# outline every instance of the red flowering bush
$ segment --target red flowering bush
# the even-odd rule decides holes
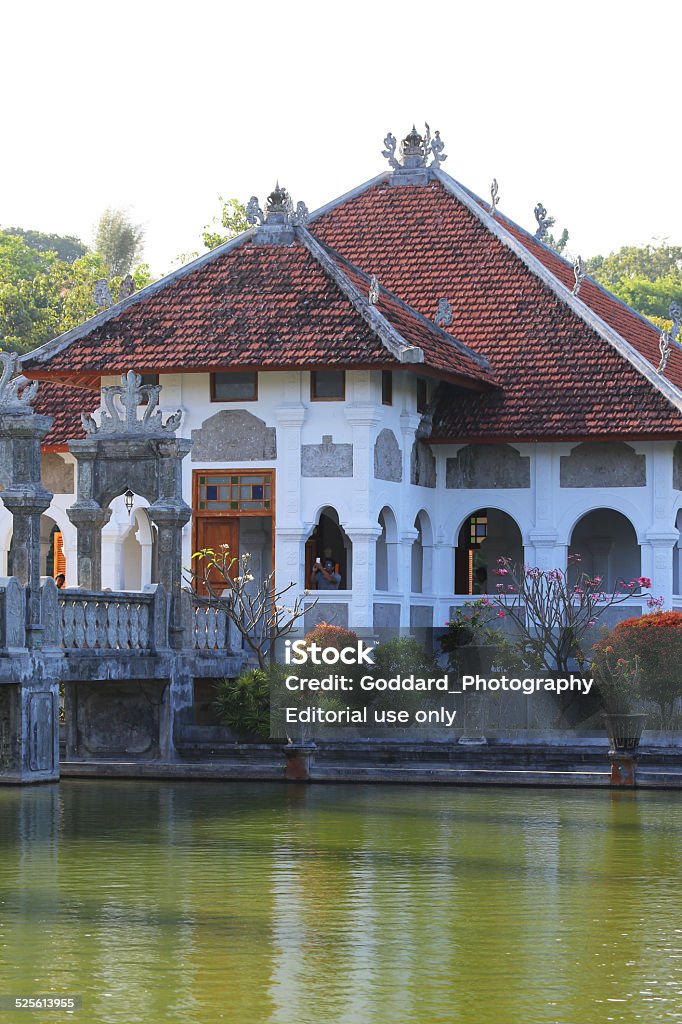
[[[308,647],[314,642],[320,647],[333,649],[339,651],[346,647],[356,647],[358,640],[357,633],[337,625],[321,621],[313,630],[306,634],[305,642]]]
[[[659,612],[627,619],[617,625],[602,644],[606,643],[612,647],[615,658],[633,663],[638,661],[641,675],[639,687],[642,697],[657,704],[661,713],[662,724],[667,726],[671,722],[675,701],[682,696],[682,612],[675,611]]]

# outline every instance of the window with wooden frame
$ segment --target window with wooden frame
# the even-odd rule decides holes
[[[215,372],[210,374],[210,397],[212,402],[233,402],[256,401],[258,397],[258,373],[254,371],[241,371],[237,372]]]
[[[345,371],[311,371],[311,400],[316,401],[343,401],[345,398]]]
[[[211,512],[240,514],[270,512],[272,507],[272,478],[270,473],[238,472],[240,473],[224,472],[211,473],[198,472],[197,477],[196,510],[205,513]]]
[[[418,413],[425,413],[428,402],[428,386],[426,378],[417,378],[416,383],[416,408]]]
[[[390,407],[393,403],[393,375],[392,371],[382,371],[382,378],[381,382],[382,392],[382,404]]]

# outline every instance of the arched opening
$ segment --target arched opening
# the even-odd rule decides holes
[[[122,543],[122,577],[123,589],[127,591],[141,590],[148,584],[156,581],[155,573],[156,557],[155,545],[156,535],[156,528],[152,526],[145,508],[137,508],[131,514],[131,526]]]
[[[634,528],[625,515],[615,510],[602,508],[590,511],[578,520],[572,532],[569,547],[569,556],[579,556],[579,561],[575,566],[575,573],[601,577],[604,590],[615,590],[620,580],[628,581],[641,575],[641,553]]]
[[[414,527],[417,531],[417,536],[413,542],[411,554],[411,593],[430,593],[432,588],[432,563],[433,539],[431,525],[428,514],[423,510],[417,514],[414,523]]]
[[[42,514],[40,521],[40,575],[54,578],[59,574],[66,574],[66,561],[64,553],[62,532],[56,522],[50,515]]]
[[[341,577],[339,589],[343,590],[352,588],[352,543],[340,524],[338,514],[333,507],[328,506],[321,511],[318,520],[305,547],[305,559],[306,587],[310,584],[313,568],[316,558],[331,559]]]
[[[524,562],[522,536],[519,527],[509,514],[494,508],[480,508],[465,519],[459,531],[455,556],[455,594],[480,595],[494,591],[493,573],[498,559],[502,557],[509,558],[514,564],[522,566]]]
[[[394,592],[398,591],[398,546],[397,523],[393,511],[388,507],[384,507],[379,514],[378,523],[381,528],[381,533],[376,542],[376,575],[375,586],[377,591],[387,591]]]
[[[677,596],[682,595],[682,508],[677,513],[675,524],[678,534],[678,540],[674,549],[673,574],[673,593]]]

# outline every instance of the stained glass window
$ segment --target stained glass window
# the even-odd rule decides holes
[[[199,478],[199,511],[215,511],[242,512],[267,511],[271,509],[271,478],[269,474],[239,473],[241,474],[202,474]]]

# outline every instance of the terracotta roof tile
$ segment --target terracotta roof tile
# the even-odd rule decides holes
[[[453,393],[442,401],[434,419],[434,438],[524,438],[667,434],[682,434],[682,416],[665,396],[593,328],[587,324],[462,202],[435,180],[424,186],[376,185],[312,220],[310,228],[314,235],[368,272],[425,316],[432,315],[441,296],[449,300],[455,318],[447,331],[490,361],[499,389],[479,395]],[[653,355],[652,333],[635,314],[621,308],[617,322],[633,345],[636,332],[648,358]],[[588,298],[594,288],[608,314],[616,319],[616,310],[592,284],[579,297]],[[572,274],[571,267],[560,260],[562,275]]]

